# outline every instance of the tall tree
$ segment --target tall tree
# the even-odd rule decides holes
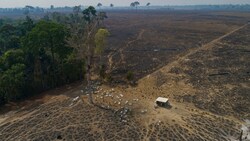
[[[102,4],[100,3],[98,3],[97,6],[100,10],[102,6]]]
[[[146,7],[150,8],[148,7],[152,4],[148,2],[146,5]]]
[[[3,24],[4,24],[4,20],[2,19],[0,19],[0,29]]]
[[[33,12],[35,8],[32,6],[26,5],[24,9],[24,13],[27,17],[32,10]]]
[[[136,8],[136,12],[137,10],[137,9],[140,4],[138,1],[135,1],[134,4]]]
[[[2,73],[1,72],[0,78],[1,82],[0,83],[1,88],[0,93],[0,95],[4,96],[4,98],[8,101],[12,99],[16,99],[15,100],[20,97],[21,89],[24,84],[25,80],[24,72],[25,66],[24,64],[16,64],[12,66],[7,70]]]
[[[51,63],[48,67],[52,75],[52,79],[50,83],[51,83],[52,87],[56,87],[56,62],[60,62],[63,58],[65,58],[70,50],[66,45],[65,41],[68,35],[68,32],[64,26],[60,24],[58,24],[54,22],[40,21],[32,30],[31,32],[30,32],[23,38],[22,43],[27,54],[29,54],[33,56],[31,62],[32,60],[34,61],[30,63],[34,65],[34,78],[38,78],[36,77],[39,73],[39,78],[42,77],[42,72],[44,71],[41,71],[42,65],[41,61],[43,60],[43,57],[46,53],[51,59]],[[39,84],[41,82],[42,84],[42,80],[39,80]]]
[[[107,12],[98,12],[97,16],[98,26],[100,27],[104,27],[104,19],[108,18],[107,14],[105,13]]]
[[[50,9],[54,9],[54,5],[52,5],[51,4]]]
[[[78,16],[78,14],[79,14],[81,10],[81,6],[79,5],[80,6],[75,6],[73,9],[73,11],[74,15]]]
[[[111,3],[110,6],[112,9],[114,6],[114,4]]]
[[[24,55],[22,50],[18,49],[19,50],[10,50],[4,53],[0,58],[0,83],[0,88],[1,86],[0,93],[0,101],[5,102],[10,100],[19,98],[21,94],[22,88],[25,82],[25,77],[24,72],[25,68],[24,61]]]
[[[33,10],[36,9],[32,6],[26,5],[25,8],[28,8],[29,10]]]
[[[134,8],[135,7],[135,3],[133,1],[130,5],[130,7]]]
[[[98,24],[98,22],[99,22],[97,17],[97,13],[94,7],[90,6],[90,7],[86,9],[83,11],[84,19],[86,20],[87,24],[85,37],[86,53],[86,58],[87,62],[86,67],[86,75],[88,88],[90,88],[91,82],[91,73],[92,61],[94,50],[94,46],[93,42],[94,40],[94,36],[96,32]],[[90,91],[89,96],[89,101],[92,105],[93,103],[92,94]]]
[[[13,48],[17,48],[18,44],[18,42],[19,42],[17,37],[16,35],[16,31],[17,31],[16,27],[10,24],[7,24],[3,25],[0,29],[0,43],[2,46],[1,45],[1,50],[4,52],[8,50],[9,49]]]
[[[32,30],[33,26],[34,28],[34,23],[32,19],[28,16],[26,16],[25,21],[18,25],[18,27],[17,27],[20,33],[19,32],[20,36],[22,36],[27,35],[25,34]]]
[[[75,59],[83,61],[85,59],[84,54],[85,54],[85,50],[84,48],[85,42],[84,38],[85,34],[86,22],[84,18],[83,17],[83,13],[73,9],[73,13],[69,15],[71,16],[70,17],[68,23],[68,27],[70,31],[70,36],[67,40],[68,45],[74,49],[75,56],[78,57]]]
[[[79,60],[80,59],[85,59],[86,61],[85,65],[87,84],[87,86],[90,90],[91,86],[91,71],[93,64],[93,58],[96,53],[101,53],[101,50],[99,50],[102,46],[103,44],[104,43],[97,39],[102,35],[101,34],[100,32],[104,30],[102,30],[98,33],[100,27],[103,20],[107,17],[105,12],[100,12],[98,13],[93,6],[91,6],[82,11],[82,16],[79,16],[81,20],[75,24],[71,25],[70,26],[73,31],[75,31],[73,35],[73,36],[70,37],[68,42],[71,44],[78,53]],[[92,105],[93,103],[92,94],[93,93],[89,92],[89,101]],[[101,43],[97,45],[94,45],[98,42],[98,43]],[[96,36],[96,41],[95,39]]]

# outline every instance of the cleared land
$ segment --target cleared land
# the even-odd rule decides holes
[[[128,71],[132,71],[137,75],[137,79],[141,78],[150,73],[171,62],[190,49],[197,48],[243,25],[247,22],[249,15],[245,13],[232,13],[200,11],[153,11],[150,13],[147,12],[138,14],[130,12],[124,12],[108,13],[109,19],[105,22],[112,34],[110,38],[108,48],[106,51],[109,61],[113,63],[114,73],[115,76],[123,75]]]
[[[134,14],[126,12],[111,13],[107,22],[112,34],[106,53],[107,60],[112,61],[115,67],[114,74],[120,81],[128,69],[136,72],[137,86],[132,87],[120,85],[112,86],[93,83],[95,102],[98,106],[89,105],[82,85],[76,84],[45,93],[40,97],[16,104],[16,108],[11,105],[4,108],[13,107],[11,111],[3,113],[0,117],[0,140],[74,140],[175,140],[186,141],[203,140],[220,141],[239,138],[240,130],[245,119],[250,119],[250,72],[250,47],[250,25],[246,21],[250,14],[225,12],[167,11],[163,13],[155,12],[150,14],[140,13]],[[154,100],[159,96],[170,97],[171,108],[154,108]]]

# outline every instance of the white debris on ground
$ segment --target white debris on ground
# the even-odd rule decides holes
[[[245,124],[243,125],[242,125],[241,129],[243,133],[242,136],[242,141],[250,141],[250,120],[245,120]]]
[[[107,109],[111,109],[115,111],[118,109],[119,113],[115,113],[115,115],[118,115],[120,119],[121,122],[125,123],[129,122],[128,117],[128,111],[131,111],[132,105],[137,104],[139,100],[137,97],[130,98],[128,99],[127,95],[118,91],[114,88],[107,89],[103,88],[102,88],[96,84],[94,84],[94,86],[87,87],[83,90],[81,90],[81,92],[87,94],[85,95],[93,94],[93,98],[94,98],[96,103],[98,104],[103,108]],[[147,109],[142,109],[140,112],[140,110],[137,112],[144,114],[148,112]],[[136,90],[135,87],[134,89]]]
[[[132,99],[135,101],[139,101],[139,99]]]
[[[157,123],[158,127],[161,123],[161,122],[160,119]]]
[[[143,109],[145,110],[141,110],[142,115],[143,114],[147,113],[147,109]]]
[[[80,97],[78,96],[74,98],[73,97],[71,104],[68,106],[70,107],[74,105],[76,102],[77,104],[77,100],[78,101]]]
[[[238,137],[228,136],[229,141],[250,141],[250,120],[245,120],[245,124],[243,124],[240,130],[241,130],[241,134],[238,135]],[[241,136],[241,140],[240,138]]]
[[[99,87],[97,91],[96,89],[96,93],[95,98],[96,100],[100,99],[104,102],[107,101],[105,102],[109,101],[109,104],[112,104],[114,107],[114,105],[119,106],[119,107],[124,105],[131,106],[132,106],[134,102],[138,102],[139,100],[140,99],[136,98],[130,101],[124,97],[124,94],[120,93],[116,93],[115,89],[113,88],[109,90],[104,90],[100,88]],[[112,105],[110,105],[108,105],[110,106]]]
[[[73,101],[77,101],[79,98],[79,96],[77,96],[77,97],[73,99]]]
[[[129,121],[128,116],[129,111],[132,111],[130,109],[126,107],[123,107],[118,110],[114,112],[116,113],[114,114],[118,115],[121,122],[126,123]]]
[[[129,101],[125,101],[125,104],[128,104]]]

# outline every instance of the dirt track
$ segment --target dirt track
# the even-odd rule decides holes
[[[125,62],[125,56],[123,52],[126,48],[128,48],[133,42],[137,42],[136,41],[141,39],[143,34],[145,31],[143,28],[138,35],[136,39],[129,41],[125,46],[121,48],[117,51],[116,52],[112,52],[107,56],[108,60],[108,63],[109,67],[111,70],[116,69],[116,66],[119,65],[124,64]],[[119,54],[121,57],[120,61],[116,61],[119,63],[114,64],[113,57],[118,54]]]

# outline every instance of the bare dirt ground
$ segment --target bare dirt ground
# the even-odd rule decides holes
[[[115,18],[117,24],[110,24],[114,34],[110,39],[116,42],[107,51],[107,59],[115,63],[117,68],[125,68],[133,62],[134,66],[130,68],[137,73],[137,86],[107,85],[97,82],[93,83],[94,93],[94,100],[97,106],[89,105],[85,93],[89,94],[80,83],[70,85],[45,93],[38,97],[22,102],[11,110],[5,110],[0,116],[0,140],[123,140],[148,140],[203,141],[221,141],[236,140],[240,135],[240,130],[246,119],[250,119],[250,98],[249,94],[250,88],[250,58],[249,54],[250,34],[250,25],[245,24],[244,17],[231,21],[224,19],[233,14],[223,12],[206,14],[202,13],[198,14],[176,12],[174,16],[166,14],[165,21],[163,15],[151,14],[152,23],[141,23],[147,15],[142,18],[137,18],[138,14],[124,14],[118,17],[131,19],[127,21]],[[159,96],[169,97],[171,108],[154,108],[154,100]],[[177,48],[181,43],[185,49],[171,53],[158,50]],[[124,29],[127,22],[144,25],[132,29]],[[125,33],[135,37],[119,42],[114,39],[122,39]],[[195,24],[204,25],[209,25],[211,19],[214,24],[201,31],[201,27],[196,27]],[[193,33],[194,39],[180,38],[180,36]],[[159,45],[167,44],[163,47],[155,48],[151,46],[155,44],[154,40],[159,41]],[[189,15],[182,27],[178,21]],[[166,61],[152,63],[151,57]],[[146,68],[153,69],[143,72],[143,75],[139,75],[140,70]],[[158,26],[165,26],[166,30],[161,33],[156,29],[165,29]],[[192,23],[188,19],[194,20],[192,27],[187,27],[186,24]],[[175,36],[165,42],[163,36],[168,39],[171,34]],[[174,27],[176,33],[166,33]],[[144,50],[137,54],[134,48]],[[147,60],[135,62],[138,58]],[[118,35],[118,30],[126,31]],[[183,28],[193,28],[187,31]],[[146,47],[145,40],[150,45]],[[215,31],[220,33],[213,35]],[[123,73],[117,73],[119,77]],[[156,28],[151,25],[157,24]],[[149,39],[151,32],[153,36]],[[170,26],[166,26],[169,21]],[[155,21],[158,17],[159,21]],[[203,40],[203,43],[198,43]]]

